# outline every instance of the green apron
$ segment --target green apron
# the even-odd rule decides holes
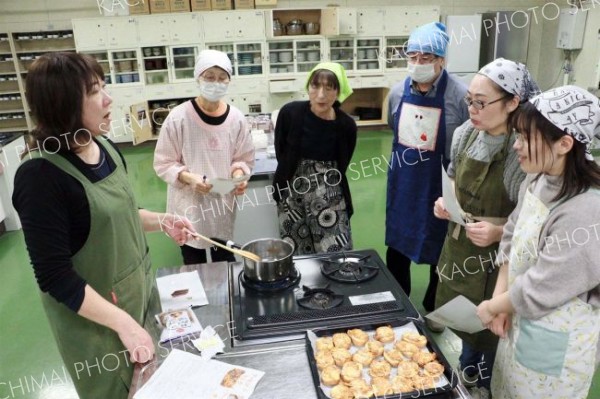
[[[499,243],[494,243],[486,247],[475,246],[467,237],[465,229],[450,221],[438,266],[439,282],[436,293],[436,309],[459,295],[463,295],[477,305],[484,300],[492,297],[498,274],[498,268],[494,266],[494,262]],[[509,135],[507,133],[503,149],[494,155],[490,162],[480,161],[467,157],[467,151],[477,137],[480,131],[474,130],[469,138],[465,150],[458,154],[455,162],[456,168],[455,186],[458,201],[465,212],[474,215],[481,215],[474,220],[490,218],[506,218],[516,206],[509,198],[503,182],[505,161],[509,148]],[[499,338],[486,329],[479,333],[471,334],[453,330],[459,337],[468,343],[475,349],[481,351],[495,350]]]
[[[90,208],[90,232],[84,245],[72,258],[74,269],[100,296],[124,310],[143,326],[153,283],[148,249],[136,202],[120,156],[104,138],[100,136],[97,140],[115,162],[115,170],[107,177],[95,183],[90,182],[74,165],[60,155],[35,153],[37,158],[42,157],[79,181],[84,188]],[[121,341],[114,331],[80,316],[46,293],[41,293],[41,299],[59,350],[80,398],[95,398],[126,399],[133,374],[133,367]]]

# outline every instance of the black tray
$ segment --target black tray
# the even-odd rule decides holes
[[[330,336],[339,332],[345,332],[350,329],[357,328],[370,332],[381,326],[400,327],[412,322],[420,333],[426,337],[428,342],[427,347],[430,351],[436,353],[437,360],[444,366],[444,375],[449,382],[444,386],[435,388],[420,390],[399,394],[385,395],[385,399],[417,398],[421,397],[434,398],[452,398],[451,392],[456,386],[458,382],[458,376],[453,370],[445,357],[430,335],[423,323],[415,319],[397,318],[382,323],[364,324],[349,327],[327,328],[320,328],[311,330],[317,337]],[[318,398],[323,399],[329,399],[320,387],[321,382],[319,376],[314,353],[307,333],[305,339],[307,355],[315,388]],[[377,398],[375,395],[371,398]]]

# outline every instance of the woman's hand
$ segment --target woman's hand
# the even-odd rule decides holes
[[[233,192],[234,195],[243,195],[248,185],[248,181],[242,181],[244,182],[237,183]],[[232,178],[238,178],[244,176],[244,171],[241,169],[236,169],[232,174]]]
[[[187,218],[172,214],[165,214],[163,219],[161,217],[161,229],[170,237],[180,246],[184,245],[188,241],[193,238],[192,233],[196,232],[192,224]]]
[[[480,221],[482,222],[467,223],[465,227],[467,239],[468,237],[474,245],[481,247],[485,247],[490,245],[496,242],[499,242],[502,236],[502,226],[497,226],[488,222]]]
[[[492,311],[489,305],[490,305],[490,301],[488,300],[484,300],[486,301],[481,302],[477,308],[476,312],[482,323],[482,325],[486,326],[492,322],[492,321],[496,316],[496,314],[492,312]]]
[[[448,220],[450,219],[450,215],[446,209],[443,197],[440,197],[435,201],[434,206],[434,214],[437,218],[442,219]]]
[[[202,176],[189,172],[182,171],[179,176],[179,180],[184,183],[191,186],[194,191],[201,194],[205,194],[209,193],[213,186],[207,182],[206,176]]]
[[[122,324],[117,331],[119,338],[129,353],[131,362],[144,363],[149,361],[154,357],[155,349],[152,339],[146,330],[139,325],[132,317],[125,317]]]
[[[512,315],[505,313],[500,313],[489,323],[486,326],[491,332],[498,336],[502,338],[507,338],[507,333],[510,328],[512,319]]]

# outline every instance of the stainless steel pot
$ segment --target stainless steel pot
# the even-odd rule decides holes
[[[311,35],[315,35],[319,33],[319,23],[313,22],[308,22],[303,26],[305,26],[305,30],[306,34]]]
[[[241,249],[255,253],[263,259],[259,262],[255,262],[247,258],[244,258],[244,273],[246,278],[260,282],[270,282],[284,279],[290,275],[293,269],[293,257],[294,247],[289,243],[280,239],[263,238],[251,241],[243,245]]]
[[[294,19],[289,22],[286,26],[286,31],[287,35],[300,35],[304,34],[304,24],[302,20],[300,19]]]

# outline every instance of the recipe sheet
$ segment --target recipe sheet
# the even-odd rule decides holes
[[[460,294],[459,296],[455,298],[439,308],[425,316],[426,317],[436,322],[440,323],[453,329],[471,334],[484,330],[484,328],[476,312],[476,306],[470,300]]]
[[[447,210],[450,215],[450,220],[460,225],[464,226],[466,222],[463,217],[464,213],[465,213],[460,206],[456,197],[455,192],[454,185],[443,166],[441,167],[442,177],[442,184],[444,204]]]
[[[223,195],[229,193],[234,189],[236,185],[242,182],[246,181],[250,179],[250,175],[245,175],[235,178],[228,179],[222,178],[217,178],[209,180],[208,183],[212,185],[211,193],[215,193]]]
[[[174,349],[142,388],[134,395],[133,399],[227,399],[231,398],[246,399],[250,397],[259,381],[263,377],[264,372],[244,367],[232,365],[214,360],[206,360],[197,355]]]

